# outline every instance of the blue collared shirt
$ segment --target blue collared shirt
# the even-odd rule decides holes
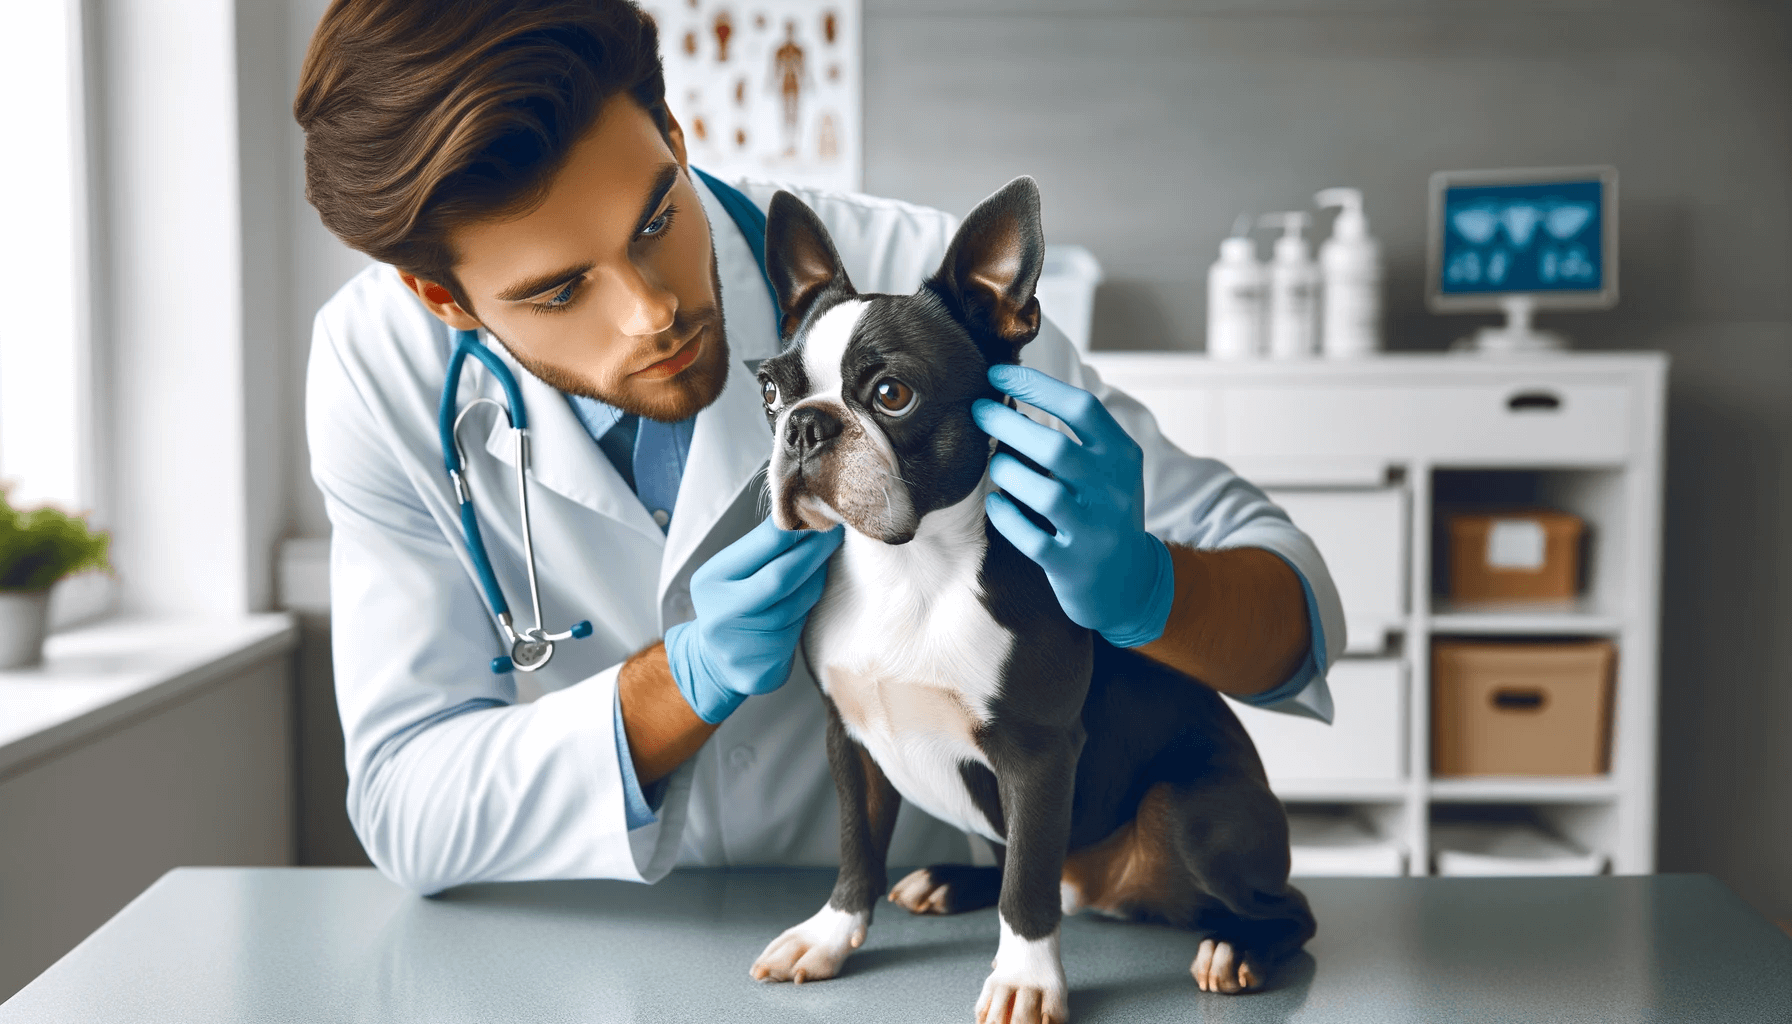
[[[694,417],[670,425],[640,418],[601,401],[581,396],[566,396],[577,418],[641,501],[663,533],[669,528],[694,432]],[[656,821],[655,808],[640,786],[626,737],[619,695],[614,704],[614,735],[623,781],[626,824],[631,831]]]

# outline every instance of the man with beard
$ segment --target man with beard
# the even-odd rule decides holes
[[[337,0],[318,25],[303,67],[294,113],[306,134],[306,194],[330,231],[373,260],[317,316],[306,394],[312,468],[332,521],[332,622],[337,695],[347,744],[349,817],[377,867],[422,893],[472,881],[564,877],[658,878],[676,864],[833,864],[838,843],[821,701],[794,651],[841,531],[784,533],[765,517],[762,470],[772,443],[751,367],[778,351],[780,324],[762,269],[763,212],[777,186],[722,182],[687,164],[682,130],[666,106],[654,23],[624,0],[435,3],[424,0]],[[1341,606],[1316,549],[1261,493],[1218,463],[1176,451],[1136,402],[1102,384],[1047,323],[1011,389],[1019,395],[1047,374],[1092,392],[1143,454],[1127,486],[1143,506],[1093,508],[1044,567],[1066,609],[1091,605],[1091,587],[1104,586],[1103,614],[1124,621],[1124,642],[1244,700],[1330,719],[1324,671],[1344,646]],[[910,293],[938,266],[955,226],[947,214],[868,196],[796,190],[825,222],[859,291]],[[965,860],[965,836],[904,810],[890,852],[892,864]],[[1039,481],[1075,492],[1080,470],[1064,462]]]

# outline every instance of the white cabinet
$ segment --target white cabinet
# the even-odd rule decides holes
[[[1416,383],[1393,394],[1374,388],[1345,388],[1308,384],[1286,387],[1247,386],[1225,393],[1220,403],[1226,447],[1240,456],[1422,454],[1446,458],[1491,458],[1541,464],[1616,462],[1628,454],[1632,442],[1629,418],[1630,389],[1616,384],[1551,382],[1540,374],[1495,382],[1440,385]]]
[[[1096,352],[1087,357],[1102,377],[1146,405],[1167,437],[1191,453],[1220,459],[1263,488],[1318,545],[1339,589],[1350,635],[1347,656],[1330,669],[1337,716],[1332,727],[1234,704],[1255,739],[1277,792],[1291,805],[1344,804],[1383,829],[1422,873],[1432,820],[1520,810],[1585,849],[1609,855],[1617,873],[1648,873],[1654,866],[1661,479],[1665,356],[1653,353],[1591,353],[1495,358],[1450,354],[1401,354],[1351,360],[1216,362],[1196,354]],[[1591,778],[1482,778],[1434,780],[1430,777],[1430,650],[1433,636],[1605,637],[1619,644],[1609,774]],[[1563,508],[1580,516],[1590,528],[1585,585],[1579,599],[1557,607],[1455,607],[1434,592],[1434,525],[1439,503],[1488,497]]]
[[[1318,546],[1338,590],[1344,610],[1349,653],[1380,654],[1387,648],[1390,634],[1404,629],[1407,612],[1406,493],[1402,487],[1303,489],[1271,488],[1266,493]]]
[[[1313,719],[1234,704],[1239,717],[1255,743],[1273,785],[1309,793],[1321,793],[1329,788],[1346,793],[1349,782],[1396,783],[1405,777],[1404,665],[1398,659],[1346,659],[1333,666],[1328,676],[1337,712],[1331,726]]]

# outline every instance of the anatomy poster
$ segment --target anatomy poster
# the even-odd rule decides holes
[[[665,74],[667,103],[683,128],[691,163],[721,177],[742,176],[846,190],[861,188],[860,143],[861,48],[859,0],[649,0],[641,5],[658,24]]]

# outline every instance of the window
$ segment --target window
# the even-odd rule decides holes
[[[0,311],[0,456],[0,484],[9,485],[9,500],[23,508],[48,503],[73,511],[90,511],[98,500],[93,455],[93,380],[89,340],[87,147],[80,0],[46,0],[7,9],[9,38],[30,43],[11,46],[0,66],[0,123],[5,125],[4,159],[0,161]],[[108,611],[113,589],[107,577],[91,574],[71,579],[58,588],[50,610],[54,627]]]
[[[87,509],[94,500],[86,454],[88,395],[86,325],[86,178],[78,0],[51,0],[13,6],[7,12],[9,37],[33,42],[10,47],[0,66],[0,122],[6,125],[5,159],[0,161],[0,308],[6,312],[0,319],[0,480],[11,484],[11,500],[28,505],[51,502],[72,510]]]

